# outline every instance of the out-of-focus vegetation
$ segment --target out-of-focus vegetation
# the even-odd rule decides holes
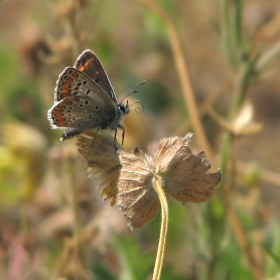
[[[133,111],[122,121],[126,128],[125,149],[153,147],[161,138],[194,132],[192,149],[205,150],[214,169],[220,166],[223,178],[212,198],[205,204],[182,204],[170,200],[170,222],[162,279],[278,279],[280,266],[280,178],[279,174],[280,108],[279,52],[280,48],[280,9],[278,0],[197,1],[137,0],[98,1],[77,0],[45,1],[28,0],[22,1],[1,1],[0,34],[0,130],[0,279],[14,280],[31,279],[149,279],[152,273],[160,224],[160,216],[143,228],[131,232],[120,212],[107,201],[102,201],[97,181],[89,179],[82,157],[78,153],[75,139],[59,143],[60,131],[51,130],[45,114],[53,103],[53,90],[58,76],[66,66],[71,66],[83,49],[92,49],[101,59],[119,98],[143,80],[148,82],[129,99],[141,101],[145,109],[140,115]],[[197,108],[188,106],[191,97],[195,97]],[[182,61],[187,67],[189,77],[182,67]]]

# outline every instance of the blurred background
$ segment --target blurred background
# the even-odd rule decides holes
[[[115,206],[111,207],[110,201],[103,201],[97,181],[89,179],[84,160],[77,150],[76,139],[60,142],[61,131],[51,129],[46,115],[53,102],[53,92],[57,78],[66,66],[72,66],[80,53],[89,48],[98,55],[106,70],[119,99],[143,80],[148,81],[128,101],[140,101],[144,107],[143,114],[137,114],[134,109],[122,122],[126,129],[124,150],[156,148],[162,137],[182,136],[191,130],[194,134],[191,146],[194,153],[205,150],[214,170],[220,166],[224,178],[210,200],[203,204],[183,204],[170,200],[170,221],[162,279],[279,279],[280,261],[280,191],[279,163],[280,121],[280,69],[279,65],[280,37],[280,9],[278,0],[195,1],[141,0],[96,1],[82,0],[40,1],[36,0],[0,1],[1,16],[0,21],[0,136],[0,279],[14,280],[35,279],[151,279],[160,228],[160,214],[143,228],[132,231],[127,227],[127,222]],[[197,105],[198,120],[185,100],[192,93],[182,89],[182,82],[187,80],[178,66],[178,61],[185,63]],[[173,46],[177,38],[180,44],[184,60]],[[202,135],[193,124],[194,118],[202,123]],[[72,206],[78,201],[78,210]],[[78,220],[80,227],[74,226]]]

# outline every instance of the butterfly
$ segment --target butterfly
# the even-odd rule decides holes
[[[54,105],[48,111],[47,117],[53,129],[62,128],[66,128],[60,139],[62,141],[78,135],[90,129],[97,128],[96,135],[99,129],[103,129],[110,128],[115,131],[115,140],[117,133],[117,128],[122,129],[122,144],[123,144],[125,133],[125,128],[120,123],[121,118],[129,113],[129,106],[128,102],[126,104],[117,101],[116,95],[106,72],[101,62],[95,53],[90,50],[85,50],[77,59],[73,67],[66,67],[63,72],[59,75],[54,92]],[[126,95],[122,100],[132,93],[137,92],[137,88],[145,82],[145,81]]]

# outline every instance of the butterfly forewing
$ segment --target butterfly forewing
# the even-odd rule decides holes
[[[93,81],[103,89],[106,93],[114,102],[115,103],[117,103],[117,101],[115,93],[107,74],[101,62],[94,52],[90,50],[85,50],[78,58],[75,63],[74,67],[78,69],[79,71],[84,73],[90,77]]]
[[[76,69],[71,67],[66,67],[59,77],[55,91],[55,98],[57,102],[48,112],[48,117],[53,127],[62,127],[83,128],[85,127],[90,128],[98,126],[105,126],[111,118],[113,120],[116,115],[116,106],[110,97],[96,84],[85,74]]]
[[[73,96],[95,96],[95,92],[99,95],[106,93],[96,84],[84,73],[81,72],[74,68],[70,67],[66,67],[59,77],[56,84],[55,93],[55,101],[59,101],[68,97]]]

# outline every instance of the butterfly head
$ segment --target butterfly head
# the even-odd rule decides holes
[[[128,100],[125,106],[125,104],[121,102],[118,104],[117,105],[118,111],[120,115],[126,115],[130,112],[129,107]]]
[[[146,81],[144,81],[141,83],[132,90],[125,95],[123,99],[122,99],[120,103],[117,104],[117,108],[120,116],[123,115],[125,115],[129,113],[130,112],[129,107],[134,104],[134,103],[130,105],[128,104],[128,100],[125,106],[124,104],[125,103],[121,102],[129,96],[137,92],[138,92],[138,88],[143,85]],[[137,103],[139,102],[134,102]]]

